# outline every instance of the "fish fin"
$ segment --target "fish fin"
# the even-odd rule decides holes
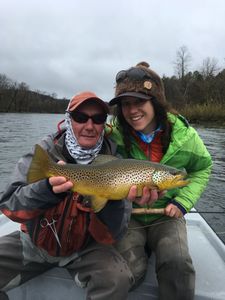
[[[93,160],[91,164],[93,165],[97,165],[107,163],[107,162],[119,159],[118,157],[111,155],[107,155],[101,154],[99,155]]]
[[[35,148],[34,155],[32,159],[31,164],[28,171],[27,178],[28,183],[32,183],[46,178],[48,177],[48,171],[50,162],[50,158],[46,151],[39,145],[37,144],[36,143]]]
[[[104,209],[104,207],[108,201],[109,200],[104,197],[96,196],[91,196],[91,199],[92,207],[94,211],[95,212],[99,212],[103,207]]]

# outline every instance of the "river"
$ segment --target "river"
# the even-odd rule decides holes
[[[0,193],[3,190],[17,161],[22,155],[30,150],[32,145],[38,142],[43,136],[52,132],[56,131],[58,122],[63,119],[63,115],[57,114],[16,114],[0,113],[0,164],[1,168],[0,179]],[[207,126],[194,125],[200,136],[201,136],[213,158],[213,166],[212,175],[205,191],[196,206],[196,208],[225,244],[225,127]]]

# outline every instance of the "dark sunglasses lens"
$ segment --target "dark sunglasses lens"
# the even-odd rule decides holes
[[[148,76],[145,71],[139,68],[130,68],[132,69],[124,70],[123,70],[117,73],[116,78],[116,82],[118,83],[122,81],[126,78],[128,78],[136,80],[141,80]]]
[[[129,70],[128,71],[128,77],[135,79],[142,79],[146,76],[146,72],[143,70],[139,68],[140,69],[136,68],[134,68]]]
[[[97,114],[95,115],[94,115],[91,117],[92,121],[96,124],[101,124],[105,123],[106,119],[107,119],[107,115],[103,114]]]
[[[80,112],[74,112],[70,114],[72,115],[71,116],[74,121],[78,123],[86,123],[90,117],[95,124],[102,124],[106,121],[107,117],[107,115],[105,114],[98,114],[91,116],[88,115],[84,113]]]
[[[79,112],[73,112],[71,115],[72,118],[75,122],[80,123],[84,123],[88,121],[89,116],[83,113]]]
[[[118,72],[116,76],[116,81],[117,83],[122,81],[123,80],[127,77],[127,71],[123,70],[119,72]]]

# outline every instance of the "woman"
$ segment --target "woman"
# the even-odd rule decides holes
[[[147,249],[154,251],[156,256],[156,271],[159,287],[159,299],[171,300],[180,299],[194,299],[195,274],[188,248],[186,228],[184,216],[192,208],[199,198],[206,186],[210,175],[212,163],[210,155],[196,131],[188,123],[184,118],[170,108],[166,100],[162,80],[149,66],[145,61],[135,66],[119,72],[116,77],[116,87],[115,98],[110,101],[109,105],[116,105],[115,116],[111,125],[110,137],[117,143],[119,152],[126,158],[145,159],[169,165],[180,169],[185,168],[190,182],[187,186],[181,188],[168,191],[152,200],[152,208],[165,208],[165,215],[133,215],[127,235],[116,246],[127,262],[136,280],[135,287],[143,280],[147,267],[148,253]],[[132,206],[136,207],[140,205],[136,201]]]

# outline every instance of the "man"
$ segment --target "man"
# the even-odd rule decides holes
[[[34,277],[56,266],[67,268],[77,284],[87,287],[87,299],[108,299],[123,300],[127,298],[128,291],[132,285],[133,279],[132,275],[121,256],[111,245],[122,237],[126,230],[131,210],[128,201],[109,201],[100,212],[94,213],[87,199],[71,191],[73,184],[64,177],[51,177],[28,185],[27,175],[34,152],[31,152],[23,156],[18,162],[12,177],[0,199],[0,210],[13,221],[21,223],[21,230],[0,238],[0,300],[8,299],[6,291],[20,285]],[[74,96],[69,103],[65,116],[65,128],[54,134],[45,137],[40,144],[56,162],[64,162],[78,164],[90,164],[99,153],[116,155],[115,145],[104,136],[104,125],[107,117],[108,109],[107,104],[91,92],[84,92]]]

